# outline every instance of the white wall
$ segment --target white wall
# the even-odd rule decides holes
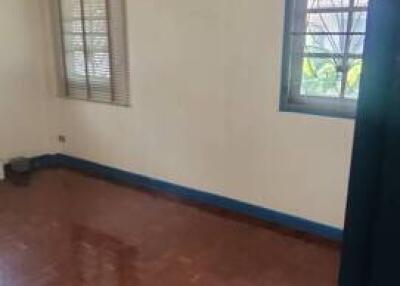
[[[41,49],[42,38],[40,23],[40,14],[37,0],[2,0],[0,14],[0,33],[1,37],[0,52],[0,160],[10,158],[14,156],[32,156],[55,151],[56,146],[50,135],[51,129],[46,111],[48,94],[43,83],[46,75],[43,69],[46,60]]]
[[[132,107],[128,108],[61,99],[63,108],[60,114],[61,130],[67,137],[65,153],[207,191],[274,209],[319,222],[342,227],[353,130],[353,121],[278,112],[284,8],[284,0],[128,0],[129,49],[131,58]]]

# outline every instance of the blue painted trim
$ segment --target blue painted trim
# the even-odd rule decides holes
[[[59,154],[53,154],[55,155],[49,154],[45,154],[47,155],[38,156],[31,159],[31,163],[33,168],[35,169],[39,169],[46,168],[56,167],[59,165],[58,158]]]
[[[316,235],[341,242],[342,236],[342,230],[334,227],[306,220],[301,218],[236,200],[213,194],[182,186],[172,183],[129,172],[88,161],[61,154],[42,158],[43,165],[54,166],[63,166],[75,169],[99,176],[103,178],[134,186],[138,187],[142,187],[153,190],[165,192],[183,198],[213,206],[229,210],[263,220],[267,222],[274,223],[296,230]]]

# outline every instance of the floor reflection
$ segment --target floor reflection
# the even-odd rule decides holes
[[[103,233],[98,232],[82,226],[74,226],[73,237],[74,264],[75,264],[77,279],[79,284],[76,286],[114,286],[137,285],[136,271],[135,266],[135,259],[137,255],[137,251],[134,247],[126,245],[115,238]]]

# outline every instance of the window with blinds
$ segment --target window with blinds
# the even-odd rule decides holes
[[[120,105],[129,105],[128,70],[128,58],[126,44],[125,17],[124,0],[58,0],[58,16],[60,24],[60,53],[62,69],[63,93],[66,97],[91,101],[109,103]]]

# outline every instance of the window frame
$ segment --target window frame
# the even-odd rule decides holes
[[[85,75],[82,75],[82,79],[68,79],[68,73],[66,61],[67,51],[65,43],[65,36],[79,33],[65,31],[61,0],[56,0],[51,3],[52,19],[54,26],[53,32],[55,36],[55,41],[54,45],[56,58],[57,76],[57,92],[58,96],[64,99],[90,102],[122,107],[131,107],[130,84],[130,67],[128,43],[127,21],[126,8],[126,0],[120,0],[121,10],[121,17],[118,17],[121,24],[121,35],[118,35],[118,42],[124,43],[118,48],[123,50],[123,76],[119,76],[119,80],[123,80],[125,85],[125,92],[124,99],[121,99],[121,95],[114,92],[116,88],[114,82],[113,66],[115,64],[113,43],[115,36],[111,28],[112,15],[110,15],[111,11],[112,0],[104,0],[106,7],[106,17],[98,20],[106,20],[106,32],[90,32],[86,31],[87,25],[86,21],[92,21],[97,19],[84,16],[83,0],[79,0],[81,7],[81,16],[80,21],[82,22],[83,50],[86,59],[84,63]],[[90,74],[87,60],[88,56],[87,39],[96,34],[100,34],[107,37],[107,46],[107,54],[109,61],[109,77],[99,77],[95,80],[90,82],[89,78],[97,78]],[[104,99],[99,96],[92,96],[91,91],[107,89],[109,85],[110,92],[110,96]],[[74,90],[80,93],[74,95],[69,93],[69,86],[74,86]],[[70,19],[67,21],[74,21]],[[77,52],[80,50],[73,50]]]
[[[328,97],[308,95],[296,94],[292,91],[294,84],[293,73],[300,73],[301,78],[301,64],[293,71],[292,67],[294,59],[302,63],[305,56],[312,53],[306,53],[303,45],[302,50],[293,48],[294,44],[293,35],[300,34],[308,35],[308,32],[300,33],[295,33],[292,31],[293,21],[299,21],[299,25],[304,25],[304,20],[308,13],[316,13],[319,11],[332,12],[343,12],[351,14],[355,12],[368,12],[368,7],[359,7],[355,6],[355,0],[349,0],[349,7],[321,8],[314,8],[310,9],[305,6],[305,14],[300,17],[296,17],[296,12],[294,2],[299,0],[285,0],[285,7],[283,47],[281,82],[281,89],[279,107],[280,112],[293,112],[333,117],[354,119],[357,108],[357,99],[353,99],[342,97]],[[346,62],[350,59],[363,59],[364,50],[361,55],[351,54],[347,45],[344,52],[337,55],[341,61],[344,57]],[[349,32],[353,21],[348,19],[349,22],[345,32],[339,34],[352,35],[366,35],[366,32]],[[322,53],[313,58],[333,58],[336,53]],[[342,81],[347,77],[347,72],[344,73]],[[327,35],[335,35],[335,32],[331,33],[328,32]],[[307,5],[308,0],[304,0],[303,4]],[[301,39],[305,41],[305,36]],[[297,80],[296,84],[300,83]]]

